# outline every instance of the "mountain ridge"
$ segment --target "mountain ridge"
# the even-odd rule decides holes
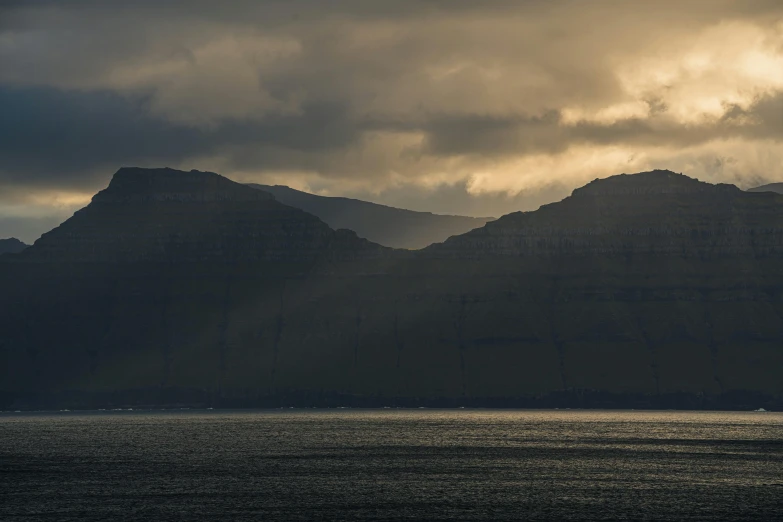
[[[772,183],[752,188],[747,189],[748,192],[772,192],[779,193],[783,194],[783,183],[778,182],[776,183]]]
[[[21,260],[34,259],[87,262],[117,261],[122,263],[168,261],[173,257],[194,262],[229,259],[235,261],[249,262],[272,258],[304,260],[317,257],[319,251],[341,243],[352,244],[357,250],[380,250],[385,248],[358,237],[350,231],[334,231],[315,216],[277,202],[271,194],[236,183],[215,173],[196,171],[185,172],[167,168],[157,169],[121,168],[113,177],[108,187],[95,195],[90,204],[76,212],[73,217],[45,234],[23,253]]]
[[[429,247],[427,251],[455,255],[464,250],[471,254],[493,252],[506,255],[589,255],[591,249],[603,255],[636,253],[650,255],[704,255],[717,248],[723,248],[735,255],[744,249],[748,255],[756,255],[755,248],[774,249],[778,255],[783,252],[777,239],[769,243],[759,243],[760,235],[781,233],[783,226],[778,213],[783,197],[772,193],[746,193],[732,185],[705,183],[671,171],[657,170],[631,175],[619,175],[593,181],[575,190],[562,201],[544,205],[536,211],[511,213],[478,229]],[[777,228],[761,228],[751,237],[749,231],[764,224],[775,224]],[[716,244],[717,238],[731,236],[731,243]],[[661,208],[671,209],[661,214]]]
[[[282,185],[247,184],[252,187],[269,192],[282,203],[299,208],[317,216],[333,228],[343,228],[353,230],[361,237],[388,247],[410,249],[419,249],[457,234],[463,233],[480,226],[495,218],[477,218],[465,216],[437,214],[403,209],[351,198],[322,196],[301,191]]]
[[[29,246],[18,239],[14,237],[10,237],[12,238],[0,239],[0,255],[8,253],[15,254],[21,252]]]
[[[176,404],[221,406],[348,405],[434,405],[779,409],[783,403],[783,196],[703,183],[665,171],[595,181],[562,201],[531,212],[509,214],[478,229],[416,252],[389,249],[332,229],[314,216],[201,173],[183,173],[218,185],[207,198],[201,188],[147,191],[119,184],[120,192],[104,194],[22,254],[0,258],[0,332],[0,401],[5,408],[155,406]],[[149,257],[125,256],[125,247],[138,243],[149,247]],[[225,201],[226,190],[251,201]]]

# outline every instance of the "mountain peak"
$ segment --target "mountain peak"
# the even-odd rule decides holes
[[[625,256],[637,254],[702,258],[729,255],[756,255],[756,248],[762,243],[756,230],[748,232],[751,228],[766,226],[765,234],[777,227],[780,217],[780,197],[757,197],[742,191],[734,185],[721,184],[715,185],[666,170],[658,170],[629,175],[623,174],[593,181],[578,189],[562,201],[543,206],[536,211],[512,213],[467,234],[451,238],[441,245],[435,245],[426,253],[450,257],[475,257],[488,255],[535,256]],[[778,246],[768,246],[764,256]],[[774,239],[770,238],[768,245],[775,245]]]
[[[312,263],[322,259],[350,259],[371,256],[383,250],[380,246],[344,233],[336,233],[315,216],[276,201],[270,193],[237,183],[215,173],[193,170],[188,172],[169,169],[122,168],[115,173],[108,187],[94,196],[92,202],[58,227],[43,235],[25,254],[24,262],[62,262],[135,263],[139,262],[194,263],[279,262]]]
[[[621,174],[601,179],[596,179],[584,186],[573,190],[572,197],[587,196],[620,195],[639,194],[665,194],[694,193],[715,190],[739,190],[736,186],[723,184],[713,185],[685,175],[668,170],[654,170],[633,174]]]
[[[108,187],[92,199],[97,203],[169,201],[194,202],[225,201],[254,201],[274,199],[271,194],[258,190],[252,190],[215,173],[195,170],[181,171],[169,168],[152,168],[122,167],[115,173]]]
[[[18,239],[14,237],[4,239],[0,239],[0,254],[9,253],[16,253],[20,252],[29,246]]]

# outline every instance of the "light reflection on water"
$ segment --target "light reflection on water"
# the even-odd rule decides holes
[[[0,413],[0,519],[100,520],[109,518],[164,519],[460,519],[710,519],[775,520],[783,515],[783,413],[594,411],[386,410],[340,410],[111,412],[35,414]]]

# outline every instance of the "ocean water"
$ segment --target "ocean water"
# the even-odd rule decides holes
[[[584,411],[388,410],[193,411],[60,413],[44,414],[0,413],[0,520],[302,520],[325,519],[360,520],[448,520],[783,520],[783,413]]]

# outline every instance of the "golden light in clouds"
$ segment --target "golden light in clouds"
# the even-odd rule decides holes
[[[657,56],[639,58],[632,63],[619,65],[617,74],[627,95],[637,98],[654,97],[667,107],[666,113],[681,123],[696,123],[706,118],[718,118],[724,114],[729,106],[736,105],[747,108],[760,96],[776,92],[783,87],[783,55],[780,51],[783,41],[783,32],[777,35],[748,24],[724,23],[707,29],[692,38],[693,42],[679,41],[677,46],[664,50]]]
[[[0,93],[18,117],[1,130],[0,202],[5,205],[36,201],[35,208],[77,203],[105,185],[111,173],[122,165],[163,166],[216,171],[241,181],[283,184],[328,195],[343,195],[438,212],[496,215],[534,207],[596,177],[664,167],[709,181],[736,183],[743,187],[783,179],[783,8],[779,0],[616,2],[529,1],[465,2],[238,2],[230,8],[197,3],[188,8],[159,9],[143,3],[117,11],[89,1],[73,6],[16,7],[2,13],[5,24],[0,30]]]

